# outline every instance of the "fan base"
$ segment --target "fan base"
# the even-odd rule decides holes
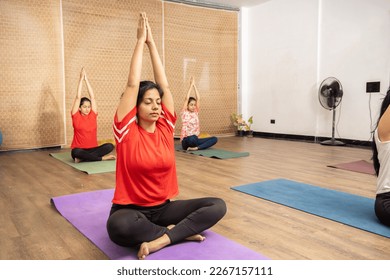
[[[331,138],[333,139],[327,140],[320,142],[321,145],[336,146],[342,146],[347,145],[343,142],[338,140]]]

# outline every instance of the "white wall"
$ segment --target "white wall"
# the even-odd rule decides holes
[[[342,102],[336,109],[336,138],[352,139],[365,141],[371,139],[371,128],[376,121],[379,104],[389,85],[390,71],[390,0],[273,0],[241,11],[241,85],[242,111],[245,117],[254,116],[254,123],[252,127],[255,131],[263,132],[324,137],[331,137],[332,127],[332,112],[323,108],[318,101],[318,87],[327,76],[334,76],[342,83],[344,94]],[[370,81],[381,81],[381,94],[366,94],[366,84]],[[276,119],[276,124],[270,124],[270,119]]]

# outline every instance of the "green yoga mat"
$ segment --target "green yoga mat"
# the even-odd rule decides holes
[[[203,150],[191,151],[186,151],[182,149],[181,145],[176,145],[175,147],[176,151],[180,151],[196,155],[208,157],[210,158],[225,159],[235,158],[249,156],[249,152],[236,152],[228,151],[220,149],[211,148]]]
[[[64,163],[69,165],[78,170],[84,172],[88,174],[93,174],[109,172],[114,172],[116,169],[116,160],[97,161],[93,162],[85,162],[75,163],[71,156],[70,152],[62,152],[58,153],[50,153],[50,156],[59,160]]]

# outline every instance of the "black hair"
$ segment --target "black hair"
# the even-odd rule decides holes
[[[160,86],[157,84],[151,81],[141,81],[140,84],[137,99],[137,106],[142,102],[145,92],[151,89],[157,89],[159,94],[160,98],[162,98],[164,94]]]
[[[382,102],[380,112],[374,131],[377,129],[379,122],[381,118],[389,106],[390,104],[390,88],[389,88]],[[376,147],[375,138],[373,134],[372,148],[373,156],[373,163],[375,172],[377,176],[378,176],[380,168],[380,162],[379,164],[377,145]]]
[[[79,107],[80,107],[86,102],[90,102],[91,104],[91,100],[90,99],[86,97],[82,97],[80,101],[80,103]]]
[[[192,97],[189,97],[187,105],[192,101],[196,101],[195,102],[197,101],[196,98]]]

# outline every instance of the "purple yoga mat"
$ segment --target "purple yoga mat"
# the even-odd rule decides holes
[[[111,200],[113,196],[114,189],[101,190],[68,195],[51,198],[52,203],[60,213],[66,219],[99,248],[111,259],[116,260],[133,260],[137,259],[137,252],[135,249],[118,246],[109,239],[106,229],[106,223],[111,206]],[[159,251],[153,253],[146,258],[149,260],[268,260],[268,258],[235,242],[209,230],[203,233],[207,239],[202,242],[188,241],[166,247]]]

